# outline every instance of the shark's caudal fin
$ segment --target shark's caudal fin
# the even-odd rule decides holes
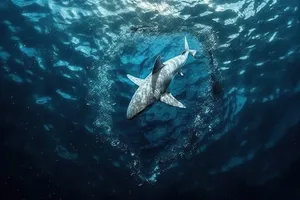
[[[197,52],[196,50],[190,50],[189,47],[186,37],[185,38],[185,51],[188,51],[194,58]]]

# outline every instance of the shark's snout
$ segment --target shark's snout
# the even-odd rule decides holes
[[[145,111],[145,110],[151,103],[152,102],[142,103],[138,97],[137,99],[135,95],[131,101],[128,107],[126,115],[127,117],[127,119],[132,119],[134,118],[139,114],[144,111]]]
[[[130,106],[128,107],[126,115],[127,119],[133,119],[138,113],[134,108],[132,105],[128,105]]]
[[[126,117],[127,115],[127,119],[131,119],[135,116],[133,112],[131,112],[128,108],[127,112]]]

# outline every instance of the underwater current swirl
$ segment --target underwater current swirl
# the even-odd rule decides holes
[[[96,173],[97,169],[94,164],[106,159],[116,168],[125,168],[142,183],[146,182],[155,183],[162,174],[184,165],[195,164],[197,158],[210,158],[205,169],[200,172],[203,176],[221,173],[251,161],[259,151],[271,148],[283,137],[285,129],[299,122],[300,118],[300,105],[286,106],[283,119],[260,141],[253,140],[253,135],[264,119],[264,113],[268,113],[268,106],[282,98],[296,94],[300,92],[299,68],[291,67],[288,63],[299,59],[300,49],[299,27],[299,1],[262,0],[258,1],[252,0],[229,1],[213,0],[171,1],[139,0],[90,0],[82,1],[62,0],[7,0],[0,3],[1,28],[3,36],[0,40],[1,75],[21,88],[32,87],[23,103],[38,119],[34,122],[29,120],[52,141],[51,151],[66,160],[85,166]],[[125,75],[130,74],[136,77],[144,78],[151,72],[156,56],[160,55],[166,60],[180,54],[184,49],[184,35],[188,38],[190,48],[198,51],[196,58],[189,58],[183,69],[184,77],[176,76],[170,87],[171,93],[188,108],[181,110],[159,102],[134,120],[126,120],[126,109],[133,94],[137,88]],[[223,94],[216,98],[212,93],[211,77],[213,73],[222,86]],[[211,145],[224,142],[224,138],[231,141],[232,145],[226,144],[227,152],[220,156],[221,147],[214,151],[209,149]],[[214,51],[215,67],[211,67],[208,50]],[[24,149],[34,152],[36,147],[29,142]],[[83,134],[73,134],[75,130],[80,130]],[[266,179],[273,175],[267,174],[261,179]],[[179,170],[176,176],[187,172]],[[11,95],[12,102],[18,97]],[[91,158],[87,162],[84,156]],[[202,164],[196,163],[200,169]]]

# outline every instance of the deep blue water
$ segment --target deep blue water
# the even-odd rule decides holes
[[[164,199],[168,198],[191,199],[300,199],[299,185],[300,149],[300,0],[258,0],[222,1],[218,0],[186,1],[125,0],[121,1],[79,0],[1,0],[0,5],[0,88],[1,113],[0,156],[0,199]],[[164,61],[180,54],[184,49],[185,35],[191,48],[198,50],[196,58],[190,57],[183,68],[183,76],[176,76],[170,87],[171,93],[188,108],[180,109],[158,102],[133,120],[126,120],[126,110],[132,96],[137,88],[125,75],[130,74],[144,79],[152,70],[156,56],[161,55]],[[210,50],[214,58],[212,63],[209,54]]]

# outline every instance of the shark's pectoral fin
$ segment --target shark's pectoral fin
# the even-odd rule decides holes
[[[127,77],[134,83],[139,86],[143,84],[142,83],[144,82],[144,79],[137,78],[129,74],[127,74]]]
[[[169,105],[181,108],[186,108],[182,103],[175,99],[171,93],[167,93],[163,94],[160,98],[160,102],[161,101]]]

